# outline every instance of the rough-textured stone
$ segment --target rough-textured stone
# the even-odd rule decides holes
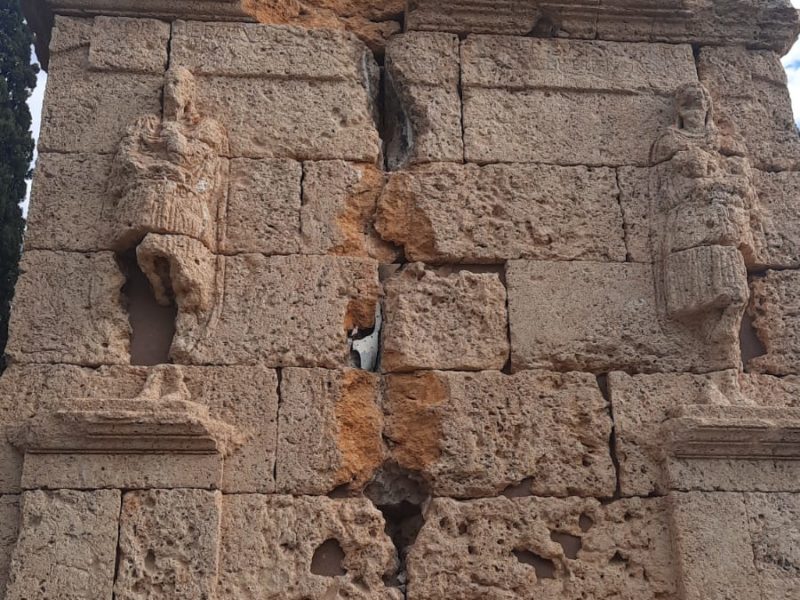
[[[25,600],[58,598],[65,600],[107,600],[111,598],[114,579],[120,505],[120,492],[115,490],[86,492],[70,491],[31,491],[23,494],[20,535],[13,555],[5,598],[9,600]]]
[[[173,344],[172,356],[180,362],[192,364],[217,364],[226,365],[263,363],[269,366],[298,366],[334,368],[348,365],[347,335],[354,329],[368,329],[373,326],[378,296],[378,279],[377,264],[370,260],[333,257],[266,257],[255,253],[224,258],[224,291],[217,290],[215,309],[205,325],[198,328],[194,314],[179,315],[176,338]]]
[[[515,371],[532,368],[554,368],[558,370],[586,370],[603,373],[613,370],[650,371],[686,371],[705,372],[737,367],[740,363],[739,326],[723,321],[715,328],[718,317],[712,310],[707,313],[702,328],[667,318],[659,307],[651,265],[635,263],[620,264],[585,262],[572,263],[511,261],[507,268],[512,356],[512,366]]]
[[[117,573],[114,589],[114,597],[120,600],[132,600],[166,598],[193,600],[213,600],[217,578],[222,502],[221,493],[198,490],[150,490],[125,494],[122,501],[119,531],[119,553]]]
[[[763,597],[754,561],[746,507],[741,494],[711,493],[695,493],[671,495],[673,528],[678,573],[681,578],[682,598],[689,600],[733,600]]]
[[[239,495],[224,497],[220,575],[217,594],[221,598],[235,598],[258,597],[267,600],[298,600],[341,596],[361,600],[400,600],[403,596],[399,589],[389,587],[384,583],[393,577],[397,568],[397,557],[390,538],[384,533],[384,522],[376,508],[366,499],[333,500],[326,498],[275,496]],[[339,564],[334,555],[331,565],[316,553],[327,542],[339,547],[344,556]]]
[[[181,371],[193,401],[208,407],[211,417],[227,423],[237,431],[237,437],[226,458],[221,488],[227,493],[273,493],[277,419],[277,377],[274,371],[259,366],[218,368],[182,367]],[[56,409],[62,401],[71,398],[104,399],[135,398],[142,392],[149,369],[138,367],[108,367],[89,369],[63,365],[15,365],[0,378],[0,422],[5,432],[10,432],[21,422]],[[190,480],[193,474],[186,472],[185,463],[173,462],[162,455],[132,457],[137,461],[135,465],[129,465],[130,471],[99,470],[106,467],[98,457],[83,455],[78,457],[76,466],[85,477],[103,477],[117,485],[129,488],[152,487],[156,480],[163,486],[177,485]],[[19,491],[23,458],[3,434],[0,446],[0,492],[11,493]],[[78,478],[68,482],[74,486],[80,485]],[[138,472],[143,478],[136,479]]]
[[[11,560],[13,551],[17,542],[19,530],[20,510],[20,497],[17,495],[2,495],[0,498],[0,589],[6,590]]]
[[[671,101],[668,97],[681,85],[697,79],[690,47],[651,44],[634,50],[615,43],[503,38],[477,36],[464,43],[463,76],[465,150],[467,160],[480,163],[505,162],[541,162],[553,164],[607,166],[648,164],[650,146],[659,129],[669,123]],[[631,76],[631,64],[636,64],[636,76]]]
[[[762,277],[756,277],[751,284],[752,293],[748,312],[752,320],[753,328],[764,349],[764,354],[751,359],[747,365],[749,370],[779,375],[800,374],[800,273],[793,271],[769,271]]]
[[[338,159],[375,163],[380,152],[380,139],[374,122],[373,105],[377,90],[377,66],[367,48],[349,35],[339,32],[294,29],[246,24],[210,24],[178,23],[171,45],[172,65],[186,67],[198,74],[198,102],[205,113],[215,115],[229,132],[231,156],[253,158]],[[275,51],[284,41],[292,48]],[[322,52],[326,59],[320,62],[318,52]],[[213,53],[213,59],[203,60]]]
[[[754,183],[757,191],[760,222],[764,237],[764,253],[759,262],[771,268],[800,268],[800,241],[797,234],[800,229],[800,222],[798,218],[797,204],[800,199],[800,174],[796,172],[775,173],[756,171]]]
[[[22,274],[17,284],[7,352],[15,362],[68,363],[90,366],[128,363],[129,326],[122,300],[121,289],[125,282],[112,253],[77,254],[45,251],[27,251],[19,264]]]
[[[786,87],[786,76],[778,53],[766,51],[751,51],[744,48],[703,48],[699,56],[698,70],[701,81],[709,88],[717,102],[717,120],[738,131],[744,138],[750,158],[758,168],[769,171],[800,168],[800,143],[793,115],[790,96]]]
[[[46,91],[39,151],[113,153],[127,126],[138,117],[159,111],[169,32],[169,26],[157,21],[102,19],[98,22],[58,17],[53,35],[50,73]]]
[[[383,440],[383,418],[378,399],[379,376],[363,371],[289,368],[283,371],[281,383],[281,399],[278,428],[279,434],[277,457],[277,489],[279,493],[320,495],[329,493],[341,486],[357,491],[370,481],[382,463],[386,453]]]
[[[617,501],[603,506],[595,499],[506,498],[459,502],[448,499],[435,499],[425,513],[425,523],[408,558],[409,600],[436,600],[449,597],[465,600],[535,598],[547,599],[620,598],[674,598],[675,592],[667,517],[662,499],[634,499]]]
[[[463,498],[494,496],[512,486],[520,495],[612,497],[616,480],[608,444],[611,431],[609,408],[593,375],[576,373],[560,374],[541,371],[520,373],[511,376],[493,372],[467,373],[432,372],[387,376],[385,406],[387,416],[386,433],[394,458],[400,466],[421,473],[435,495]]]
[[[437,165],[431,167],[392,174],[380,201],[376,226],[383,237],[404,247],[405,254],[410,260],[440,263],[501,263],[508,259],[519,259],[624,261],[626,257],[623,222],[617,198],[619,193],[614,172],[608,169],[538,165],[491,165],[483,167],[472,165]]]
[[[462,271],[446,274],[425,268],[422,264],[416,263],[407,267],[384,282],[386,322],[382,334],[382,369],[387,372],[410,371],[419,369],[470,370],[502,369],[508,360],[506,290],[497,274]]]
[[[392,38],[386,50],[386,91],[388,102],[387,122],[389,133],[386,150],[389,169],[398,169],[411,164],[434,162],[462,162],[464,158],[462,131],[462,113],[459,89],[460,79],[459,40],[454,35],[433,33],[409,33]]]

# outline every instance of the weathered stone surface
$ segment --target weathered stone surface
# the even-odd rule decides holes
[[[160,101],[169,35],[169,25],[155,20],[112,19],[100,18],[99,22],[60,17],[56,21],[51,48],[51,63],[42,118],[42,126],[39,151],[114,153],[129,123],[148,113],[160,112]]]
[[[497,274],[459,271],[448,274],[428,269],[416,262],[384,281],[386,323],[382,335],[382,369],[387,372],[412,371],[419,369],[465,370],[502,370],[508,358],[506,291]]]
[[[111,250],[114,233],[112,229],[113,219],[111,214],[106,188],[111,166],[111,155],[86,154],[82,153],[66,154],[44,152],[37,159],[35,180],[32,186],[25,241],[26,250],[45,249],[49,250],[82,251]]]
[[[281,384],[281,401],[279,415],[276,485],[278,493],[324,495],[343,485],[354,492],[362,489],[372,478],[384,460],[386,452],[383,440],[383,417],[378,400],[379,377],[373,374],[356,370],[297,369],[291,368],[283,370]]]
[[[620,598],[672,598],[676,595],[667,518],[662,499],[634,499],[617,501],[603,506],[595,499],[503,498],[460,502],[448,499],[434,499],[425,514],[425,524],[409,556],[409,600],[436,600],[447,597],[475,600],[487,598],[507,600],[533,597],[545,599]]]
[[[351,36],[340,32],[294,29],[246,24],[216,24],[178,23],[171,45],[172,65],[185,67],[198,74],[198,102],[205,113],[216,115],[229,133],[231,157],[312,159],[340,159],[374,163],[380,154],[380,141],[374,120],[374,100],[377,93],[377,65],[366,47]],[[293,50],[274,50],[285,41]],[[320,61],[320,50],[327,59]]]
[[[501,263],[508,259],[519,259],[624,261],[626,257],[623,223],[617,198],[619,194],[614,171],[605,168],[565,167],[542,165],[490,165],[483,167],[472,165],[437,165],[393,174],[381,198],[376,225],[383,237],[404,247],[408,259],[437,263]]]
[[[5,599],[10,600],[22,600],[56,598],[67,600],[107,600],[111,598],[114,579],[121,492],[114,490],[88,492],[68,491],[30,491],[22,495],[22,513],[19,538],[13,555]]]
[[[266,599],[297,600],[340,596],[363,600],[400,600],[403,596],[399,589],[389,587],[384,583],[393,577],[397,568],[397,557],[390,538],[384,533],[384,522],[378,510],[366,499],[333,500],[328,498],[242,495],[224,497],[220,575],[217,594],[221,598],[238,598],[255,596]],[[334,555],[326,561],[318,550],[327,543],[339,549],[343,556],[339,562]]]
[[[671,494],[671,506],[677,563],[684,599],[689,600],[732,600],[740,598],[762,598],[758,575],[754,565],[754,554],[748,530],[749,526],[746,508],[741,494],[711,493],[695,493]]]
[[[464,43],[464,135],[467,160],[480,163],[507,162],[541,162],[550,164],[608,166],[648,164],[650,145],[659,129],[669,123],[671,102],[668,98],[680,85],[697,80],[690,47],[651,44],[634,50],[616,43],[504,38],[477,36]],[[635,62],[637,76],[629,75]]]
[[[0,498],[0,589],[5,590],[7,585],[12,555],[18,538],[20,514],[20,497],[17,495],[2,495]]]
[[[800,273],[793,271],[769,271],[762,277],[757,277],[752,281],[751,288],[752,294],[748,310],[754,330],[764,349],[764,354],[750,360],[747,366],[749,370],[777,375],[800,374],[800,315]]]
[[[512,486],[520,495],[612,497],[614,493],[616,480],[608,444],[612,425],[608,407],[593,375],[576,373],[560,374],[541,371],[520,373],[510,376],[495,372],[467,373],[430,372],[405,375],[390,375],[386,381],[385,410],[387,414],[386,433],[393,457],[400,466],[419,473],[427,480],[434,495],[467,498],[497,495]]]
[[[413,164],[432,162],[460,162],[464,160],[461,99],[459,90],[460,76],[459,40],[455,35],[435,33],[407,33],[393,38],[388,44],[386,54],[386,89],[389,113],[387,123],[389,130],[386,152],[389,169],[397,169]]]
[[[179,362],[204,365],[215,364],[226,365],[263,363],[268,366],[300,366],[334,368],[348,365],[347,334],[357,328],[367,329],[373,326],[378,296],[377,264],[370,260],[338,257],[268,256],[247,254],[221,259],[224,266],[224,293],[217,292],[215,309],[205,325],[199,327],[194,314],[179,315],[172,355]]]
[[[277,377],[274,371],[259,366],[222,368],[181,367],[181,373],[193,401],[208,407],[210,416],[231,425],[237,432],[234,445],[228,448],[222,480],[222,489],[227,493],[273,493],[277,419]],[[5,372],[0,382],[0,421],[4,433],[0,447],[0,492],[19,492],[23,458],[10,443],[7,434],[24,421],[57,409],[68,398],[105,399],[130,399],[141,395],[149,370],[141,367],[106,367],[91,369],[62,365],[15,365]],[[130,488],[186,486],[197,478],[185,462],[162,455],[132,455],[133,462],[107,462],[102,456],[75,456],[74,470],[67,470],[62,463],[59,471],[38,471],[50,479],[59,476],[71,486],[81,486],[82,479],[103,478],[108,485]]]
[[[740,363],[739,324],[732,324],[712,311],[703,315],[700,324],[682,323],[665,317],[659,309],[651,265],[634,263],[617,264],[584,262],[571,263],[511,261],[507,267],[512,356],[512,366],[515,371],[534,368],[551,368],[559,370],[587,370],[601,373],[616,370],[647,372],[656,371],[684,371],[705,372],[737,367]]]
[[[747,512],[756,570],[758,574],[763,597],[781,600],[789,600],[800,595],[800,531],[797,526],[800,515],[800,494],[775,494],[745,493],[743,497]]]
[[[800,141],[794,121],[790,97],[786,85],[786,76],[778,53],[766,51],[753,51],[742,48],[721,47],[717,48],[702,48],[698,63],[698,70],[701,81],[710,89],[717,101],[717,120],[738,131],[744,138],[749,156],[757,168],[770,171],[800,168]]]
[[[798,218],[797,204],[800,199],[800,174],[793,172],[773,173],[754,170],[754,184],[757,191],[760,222],[764,237],[764,253],[759,262],[771,268],[800,268],[800,240],[798,236],[800,225]]]
[[[755,410],[753,417],[757,417],[761,408],[785,409],[799,406],[800,382],[797,378],[781,378],[757,374],[742,374],[731,370],[706,375],[672,374],[629,375],[617,372],[609,374],[608,383],[614,417],[616,454],[619,464],[620,491],[626,496],[646,496],[653,493],[663,494],[672,489],[713,489],[737,491],[744,489],[772,491],[784,486],[797,487],[792,482],[797,468],[795,461],[764,461],[757,456],[729,455],[720,450],[706,461],[694,455],[690,461],[681,456],[671,460],[668,472],[666,461],[670,453],[684,454],[681,447],[673,447],[665,428],[667,422],[679,410],[692,407],[724,407],[732,418],[743,410]],[[731,419],[730,428],[736,428],[736,422]]]
[[[112,254],[107,252],[83,254],[43,251],[27,251],[23,257],[20,266],[23,273],[17,284],[7,352],[14,361],[24,363],[68,363],[90,366],[128,363],[129,325],[122,302],[121,289],[125,282]]]
[[[149,490],[127,493],[123,496],[120,524],[118,568],[114,588],[114,597],[123,600],[166,597],[177,599],[210,600],[214,598],[217,577],[222,501],[221,493],[198,490]]]

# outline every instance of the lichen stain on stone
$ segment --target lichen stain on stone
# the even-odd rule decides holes
[[[392,450],[392,456],[401,467],[414,471],[423,472],[440,458],[443,433],[439,407],[447,401],[449,392],[446,382],[434,373],[420,373],[422,374],[394,375],[387,378],[387,396],[389,400],[389,409],[385,431],[386,436],[396,444]]]
[[[341,463],[335,478],[340,485],[349,483],[353,489],[360,489],[371,479],[384,460],[386,451],[382,441],[383,415],[377,403],[377,377],[367,372],[352,370],[344,373],[340,400],[335,405],[335,416],[337,429],[336,443],[341,456]]]

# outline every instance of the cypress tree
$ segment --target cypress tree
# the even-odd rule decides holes
[[[36,83],[37,66],[31,64],[31,51],[32,37],[22,16],[18,0],[0,0],[0,82],[0,371],[5,367],[4,350],[7,343],[9,310],[17,277],[24,227],[24,219],[19,205],[26,195],[26,180],[30,175],[30,167],[33,156],[34,144],[31,134],[31,116],[27,101]]]

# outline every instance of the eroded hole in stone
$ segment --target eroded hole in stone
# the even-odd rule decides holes
[[[587,532],[594,526],[594,521],[588,514],[582,513],[579,518],[579,526],[582,532]]]
[[[317,575],[327,577],[339,577],[347,574],[347,570],[344,566],[345,554],[338,540],[331,538],[322,543],[315,551],[311,563],[311,573]]]
[[[527,35],[530,37],[538,37],[542,38],[551,37],[557,37],[561,28],[559,24],[554,21],[551,17],[545,15],[539,18]]]
[[[524,479],[519,483],[508,486],[502,493],[502,495],[508,498],[512,498],[527,497],[532,495],[531,488],[534,479],[530,477]]]
[[[626,565],[628,561],[621,555],[619,551],[616,551],[615,553],[610,560],[611,565],[612,564],[619,564]]]
[[[514,550],[513,554],[520,563],[527,565],[535,569],[536,575],[538,579],[555,579],[555,563],[551,560],[544,558],[533,552],[526,550]]]
[[[424,523],[421,506],[405,501],[399,504],[378,506],[384,517],[386,534],[392,539],[397,551],[399,567],[394,578],[384,582],[389,586],[404,589],[407,580],[406,567],[408,554],[416,539]]]
[[[381,130],[381,137],[383,137],[387,170],[392,171],[402,168],[407,162],[411,154],[414,142],[412,124],[400,98],[387,68],[384,76],[383,89],[383,103],[384,111]]]
[[[582,547],[582,542],[581,538],[565,532],[557,531],[552,531],[550,536],[551,540],[559,544],[562,548],[566,557],[573,560],[577,559],[578,554]]]
[[[351,366],[360,369],[372,372],[377,371],[379,363],[380,340],[382,325],[382,309],[379,302],[376,306],[375,324],[373,328],[363,330],[357,329],[353,330],[348,338],[351,360]]]
[[[132,365],[150,366],[170,362],[169,354],[176,331],[177,307],[174,301],[168,306],[161,305],[157,300],[151,284],[137,263],[135,252],[133,250],[118,256],[118,262],[126,278],[126,283],[121,291],[128,315],[131,330],[130,351],[130,361]]]
[[[740,345],[743,365],[746,367],[750,361],[758,357],[766,355],[767,351],[764,345],[758,336],[756,331],[753,325],[753,321],[750,315],[746,314],[743,317],[740,332]]]

